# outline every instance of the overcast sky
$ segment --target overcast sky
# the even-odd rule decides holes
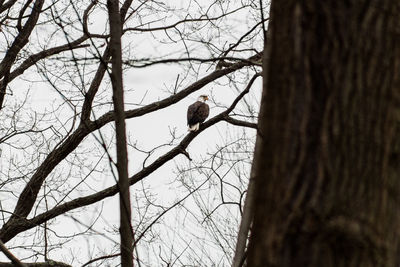
[[[209,178],[204,170],[195,170],[184,176],[177,175],[177,166],[195,167],[225,144],[234,142],[244,137],[250,138],[249,148],[254,136],[253,129],[244,129],[221,122],[202,133],[191,143],[187,150],[194,161],[190,162],[186,157],[181,155],[166,164],[148,177],[144,181],[131,187],[134,224],[144,217],[161,211],[156,205],[170,206],[189,192],[184,186],[185,182],[194,186],[199,185]],[[147,165],[169,150],[187,134],[186,115],[187,107],[196,100],[200,94],[210,95],[210,118],[224,110],[221,106],[228,106],[238,94],[238,90],[245,89],[246,73],[230,75],[243,81],[236,89],[225,76],[194,93],[170,107],[127,121],[127,130],[129,142],[146,151],[171,141],[171,132],[175,131],[176,139],[171,145],[159,148],[147,159]],[[115,196],[99,203],[71,212],[52,221],[52,230],[60,236],[67,235],[84,230],[85,226],[92,225],[92,235],[79,237],[48,254],[50,258],[70,263],[71,258],[81,259],[79,263],[84,263],[88,258],[101,255],[117,251],[119,217],[117,211],[119,197]],[[49,119],[50,123],[60,131],[66,133],[72,124],[72,108],[64,99],[79,96],[79,91],[68,80],[56,79],[57,69],[49,59],[50,69],[55,68],[49,75],[56,83],[56,89],[43,80],[42,65],[32,68],[20,79],[14,80],[9,87],[13,97],[7,97],[7,106],[19,105],[27,96],[27,103],[21,114],[26,121],[34,114],[46,114],[54,111],[53,116],[45,117],[41,123],[45,125],[44,119]],[[180,90],[213,71],[215,67],[208,64],[199,65],[195,63],[195,69],[186,72],[188,65],[172,64],[163,64],[142,68],[127,68],[124,72],[124,80],[126,109],[131,109],[160,100],[170,95],[178,78]],[[204,223],[205,230],[199,228],[202,224],[196,221],[196,215],[201,216],[197,201],[202,200],[206,206],[215,207],[219,202],[219,192],[212,188],[210,184],[205,184],[204,189],[210,190],[203,196],[187,200],[184,208],[172,210],[164,218],[161,225],[156,225],[153,234],[162,234],[166,245],[176,242],[176,246],[184,248],[188,244],[181,241],[183,237],[188,237],[187,242],[200,242],[193,237],[203,238],[204,245],[202,253],[206,255],[214,251],[217,260],[221,253],[213,243]],[[202,43],[166,42],[170,38],[163,30],[155,33],[127,34],[123,37],[124,59],[139,58],[180,58],[187,57],[185,44],[189,47],[191,57],[207,58],[211,54]],[[93,136],[89,136],[76,152],[83,152],[82,159],[94,165],[100,160],[98,171],[91,174],[81,189],[73,192],[67,198],[87,195],[116,183],[108,167],[106,156],[101,157],[102,151],[101,146]],[[224,28],[219,31],[207,25],[196,36],[209,37],[215,46],[222,47],[227,41],[234,42],[255,24],[253,16],[247,9],[236,13],[221,24]],[[155,27],[168,25],[182,18],[184,12],[160,14],[148,14],[143,21],[159,20],[150,26]],[[132,175],[142,169],[146,155],[129,146],[129,174]],[[97,10],[91,14],[90,31],[102,34],[107,27],[106,12]],[[258,103],[261,93],[261,79],[258,79],[245,99],[258,112]],[[79,182],[82,174],[89,173],[88,169],[76,167],[73,171],[68,183],[63,183],[60,188],[70,189]],[[169,1],[177,10],[191,7],[191,11],[200,11],[199,4],[206,6],[210,1],[203,1],[199,3],[183,1]],[[2,151],[2,172],[6,171],[4,166],[8,166],[10,156],[18,157],[18,153],[0,143]],[[37,34],[30,40],[45,45],[47,39],[43,37],[52,33],[44,26],[38,27]],[[103,83],[101,96],[104,103],[111,100],[111,88],[107,77]],[[51,175],[63,177],[69,174],[68,164],[64,161]],[[113,126],[109,124],[101,129],[101,133],[109,143],[113,141]],[[11,209],[15,204],[8,194],[2,193],[0,197],[2,205]],[[240,1],[233,1],[227,5],[225,0],[220,2],[229,10],[233,10],[241,6]],[[59,31],[49,43],[65,43],[65,36]],[[110,105],[97,106],[96,117],[111,109]],[[50,145],[56,142],[56,136],[50,130],[45,133]],[[221,210],[222,215],[231,216],[236,213],[235,221],[239,220],[237,207],[235,211]],[[140,214],[142,206],[151,201],[155,201],[146,214]],[[157,255],[158,251],[148,251],[148,246],[139,250],[139,254]],[[76,50],[76,55],[91,56],[89,51],[95,54],[95,50]],[[24,236],[20,236],[7,244],[11,246],[20,244]],[[83,80],[87,87],[91,80],[91,75],[86,75]],[[237,110],[246,113],[246,106],[239,103]],[[208,15],[217,15],[220,10],[211,8]],[[249,164],[243,164],[244,172],[248,172]],[[5,116],[7,112],[6,107],[1,116]],[[33,44],[31,49],[37,49],[37,45]],[[114,147],[109,151],[114,154]],[[6,260],[1,254],[0,259]],[[50,237],[56,235],[49,233]]]

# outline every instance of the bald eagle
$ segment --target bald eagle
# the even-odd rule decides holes
[[[189,106],[187,112],[187,123],[189,127],[188,131],[197,131],[199,128],[200,123],[204,122],[207,117],[208,117],[209,113],[209,106],[204,102],[209,99],[207,95],[200,95],[197,101]]]

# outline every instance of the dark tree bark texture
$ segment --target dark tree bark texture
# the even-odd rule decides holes
[[[117,156],[118,182],[120,205],[120,218],[121,262],[122,267],[133,267],[133,230],[131,224],[131,213],[128,168],[128,158],[126,136],[125,114],[124,107],[124,96],[122,74],[122,50],[121,46],[122,26],[118,0],[108,0],[107,4],[110,22],[110,47],[112,59],[112,68],[111,79],[113,91],[113,101],[115,113],[116,142]]]
[[[312,0],[299,1],[289,0],[274,0],[271,9],[270,36],[264,71],[265,78],[255,156],[256,185],[255,214],[249,248],[248,267],[336,266],[399,266],[400,192],[400,23],[400,2],[389,0],[376,1]]]

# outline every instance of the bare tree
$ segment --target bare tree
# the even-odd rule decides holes
[[[255,213],[247,260],[249,266],[399,266],[399,157],[399,108],[400,46],[398,41],[400,10],[399,3],[391,1],[382,1],[378,4],[372,1],[276,1],[272,2],[269,47],[264,55],[264,85],[254,163],[256,196],[254,201]]]
[[[254,1],[210,1],[170,4],[153,1],[123,1],[120,8],[106,1],[12,1],[0,1],[1,48],[0,79],[0,157],[0,221],[0,239],[22,264],[51,264],[53,259],[72,265],[92,266],[119,262],[122,246],[130,256],[133,249],[138,266],[195,264],[199,266],[226,265],[231,261],[249,175],[258,108],[257,78],[261,69],[262,45],[261,17]],[[210,95],[211,116],[196,133],[186,133],[185,111],[201,91]],[[132,199],[121,200],[121,216],[126,215],[125,226],[118,233],[114,197],[120,193]],[[124,87],[124,99],[112,96],[111,87],[121,94]],[[127,138],[123,136],[123,123],[126,122]],[[128,171],[133,174],[123,183],[123,176],[127,177]],[[135,159],[127,164],[128,156]],[[119,182],[112,178],[119,174]],[[134,241],[127,236],[134,233]],[[121,35],[122,46],[117,43]],[[117,237],[127,242],[122,244]],[[130,218],[131,207],[134,215]]]

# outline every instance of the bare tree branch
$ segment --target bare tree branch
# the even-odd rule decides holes
[[[23,263],[23,265],[21,266],[28,267],[70,267],[72,266],[62,262],[52,261],[51,260],[46,262],[28,263]],[[0,267],[13,267],[17,266],[13,263],[10,263],[0,262]]]
[[[125,61],[124,64],[125,64],[132,67],[138,68],[142,68],[154,65],[161,64],[177,63],[189,61],[189,62],[193,61],[194,62],[213,62],[225,60],[230,60],[238,62],[246,62],[252,65],[260,65],[261,67],[261,63],[257,61],[252,61],[248,59],[246,59],[235,57],[228,57],[224,56],[226,57],[206,58],[197,58],[193,57],[181,58],[175,58],[156,60],[144,59]],[[227,67],[232,65],[235,63],[225,63],[224,67]],[[140,64],[135,64],[135,62],[140,62]],[[145,61],[150,61],[146,63]]]
[[[20,50],[28,43],[29,37],[32,31],[35,26],[45,0],[37,0],[32,8],[32,12],[29,17],[24,26],[14,40],[14,41],[4,57],[0,64],[0,78],[3,78],[6,74],[10,72],[10,69]],[[0,96],[0,110],[3,104],[4,98],[6,92],[6,87],[4,83],[1,87]]]
[[[9,82],[16,78],[17,77],[22,74],[29,68],[34,65],[39,61],[43,59],[60,53],[74,49],[84,48],[89,46],[89,44],[80,44],[83,42],[88,38],[84,36],[70,43],[44,50],[36,54],[30,56],[23,62],[14,70],[10,73]],[[0,81],[0,85],[4,84]]]
[[[17,216],[13,214],[12,218],[6,223],[0,231],[0,239],[6,242],[12,238],[18,233],[34,227],[43,223],[43,222],[55,217],[68,211],[95,203],[103,199],[116,195],[119,192],[117,184],[96,193],[85,197],[81,197],[55,207],[29,220],[22,216]],[[140,181],[145,178],[167,162],[180,154],[185,154],[185,150],[194,138],[206,129],[219,122],[224,121],[226,116],[234,109],[237,104],[249,91],[253,83],[260,74],[255,74],[244,91],[236,98],[228,109],[205,122],[200,127],[198,131],[189,133],[177,146],[134,175],[129,180],[129,184],[132,185]],[[22,200],[18,201],[22,203],[19,207],[23,211],[31,207],[22,204],[27,202]],[[60,148],[64,154],[67,148],[72,151],[72,148],[65,143]],[[82,134],[84,130],[80,126],[80,135],[74,137],[71,141],[79,138],[83,138]],[[24,195],[23,198],[31,198],[37,196],[29,195]],[[51,159],[48,164],[51,164],[55,159]],[[34,176],[38,179],[42,179],[42,177]],[[37,183],[42,182],[42,180],[38,180]],[[72,146],[75,142],[69,144]],[[43,163],[42,165],[48,166]],[[32,192],[26,189],[28,192]],[[69,138],[65,141],[67,142]]]
[[[113,265],[120,264],[120,251],[117,219],[108,213],[115,214],[115,197],[125,188],[131,191],[132,206],[121,200],[121,216],[128,206],[135,210],[129,229],[135,229],[137,240],[121,247],[133,247],[136,266],[181,265],[212,266],[220,255],[219,264],[229,265],[234,248],[237,226],[248,181],[253,145],[253,129],[257,129],[256,118],[257,95],[246,95],[258,74],[249,81],[249,76],[260,70],[262,55],[260,17],[254,4],[214,0],[172,3],[153,1],[112,0],[83,2],[54,0],[44,2],[40,10],[34,8],[41,0],[0,0],[0,30],[2,57],[0,61],[0,96],[3,108],[0,112],[0,157],[0,190],[8,198],[0,204],[0,241],[13,241],[6,246],[27,266],[70,266],[66,264]],[[199,90],[211,98],[211,118],[200,126],[200,131],[192,134],[182,130],[184,116],[169,116],[170,120],[150,121],[178,112]],[[122,88],[116,81],[115,62],[120,56],[111,56],[115,48],[113,34],[113,19],[120,20],[120,35],[124,34],[122,51],[126,100],[130,98],[128,110],[116,111],[124,104],[113,103],[110,88]],[[118,185],[116,171],[121,165],[115,150],[116,139],[121,140],[114,130],[122,121],[129,125],[128,148],[135,161],[128,165],[133,172],[125,185]],[[219,136],[198,149],[199,142],[216,131]],[[30,26],[30,32],[26,32],[28,41],[17,48],[15,43]],[[158,130],[141,133],[147,123],[156,123]],[[112,2],[123,6],[109,13],[108,4]],[[233,101],[224,94],[230,87],[237,98]],[[16,51],[11,63],[3,61],[5,56]],[[70,218],[76,226],[60,229]],[[162,188],[163,194],[168,192],[168,199],[163,199],[157,190]],[[52,256],[66,263],[48,261]],[[38,17],[27,26],[35,11]],[[170,221],[183,227],[171,227]],[[0,262],[0,267],[14,264]],[[159,172],[165,174],[159,181]],[[170,203],[172,196],[178,198]]]
[[[253,123],[241,120],[235,119],[229,116],[227,116],[223,119],[227,122],[234,125],[239,126],[246,127],[250,128],[257,129],[257,123]]]
[[[0,13],[1,13],[7,10],[17,2],[17,0],[10,0],[5,3],[3,2],[6,0],[2,0],[1,2],[0,9]]]
[[[2,241],[0,241],[0,249],[12,262],[13,266],[24,267],[26,267],[26,265],[24,264],[17,258],[7,249]]]

